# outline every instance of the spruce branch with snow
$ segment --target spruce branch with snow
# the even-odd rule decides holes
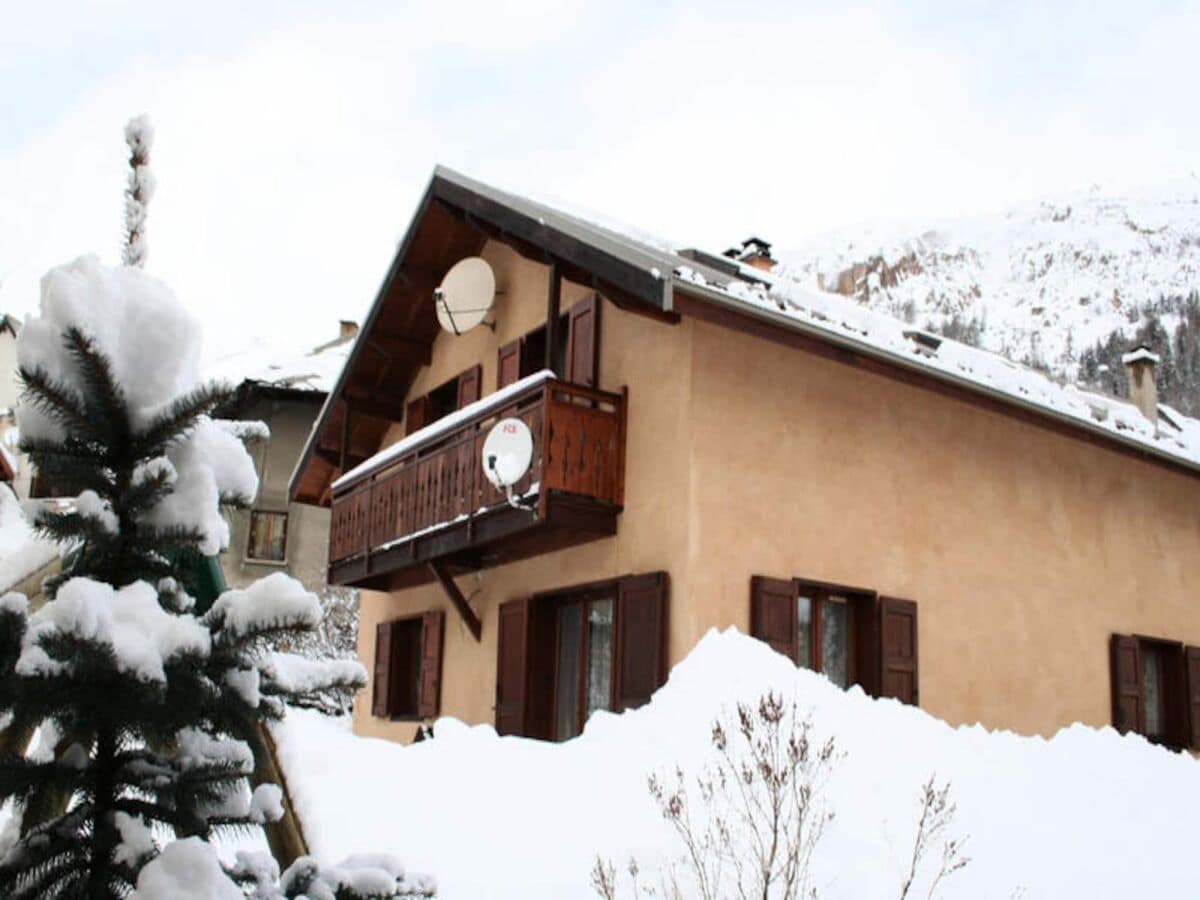
[[[39,729],[43,753],[17,747],[0,759],[0,800],[12,800],[24,815],[23,827],[0,851],[0,895],[11,898],[76,897],[106,900],[142,890],[141,872],[160,855],[155,828],[206,841],[225,831],[261,826],[283,815],[281,790],[266,783],[250,789],[261,723],[283,717],[287,703],[334,708],[366,682],[358,663],[304,659],[274,650],[281,638],[297,642],[320,621],[318,598],[282,572],[220,596],[207,611],[195,610],[195,561],[223,549],[230,538],[220,505],[250,502],[257,490],[256,472],[239,433],[213,418],[228,395],[225,387],[196,384],[197,327],[166,287],[136,267],[106,268],[89,257],[51,271],[43,281],[42,313],[28,322],[17,345],[25,392],[18,414],[23,448],[40,473],[72,500],[64,509],[41,508],[35,523],[40,532],[73,548],[61,576],[47,584],[48,602],[36,611],[17,593],[0,598],[0,716]],[[330,897],[375,896],[337,892]]]

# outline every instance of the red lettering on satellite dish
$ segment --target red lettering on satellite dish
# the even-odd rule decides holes
[[[517,433],[517,426],[513,423],[509,422],[504,424],[503,429],[504,433],[509,434],[513,434]]]

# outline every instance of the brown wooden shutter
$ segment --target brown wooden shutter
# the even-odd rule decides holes
[[[669,583],[666,571],[625,577],[618,582],[614,624],[612,707],[615,712],[638,707],[648,701],[653,693],[666,679],[667,608]]]
[[[1139,732],[1144,731],[1144,714],[1140,682],[1141,666],[1139,641],[1131,636],[1113,634],[1110,643],[1110,652],[1113,726],[1122,734],[1130,731]]]
[[[880,622],[879,628],[880,648],[880,696],[894,698],[911,705],[919,705],[917,604],[909,600],[880,596],[879,600]]]
[[[519,380],[521,368],[521,355],[522,341],[517,339],[501,347],[498,352],[497,377],[497,389],[502,388]]]
[[[430,404],[428,395],[424,395],[415,399],[407,404],[405,420],[405,435],[411,434],[428,424],[430,416]]]
[[[482,375],[481,366],[477,364],[459,375],[457,381],[457,408],[461,409],[465,406],[480,399],[481,393],[481,381]]]
[[[751,599],[750,622],[751,634],[795,662],[797,652],[797,586],[794,581],[771,578],[763,576],[751,576]]]
[[[1184,648],[1185,672],[1185,691],[1187,700],[1188,716],[1188,743],[1194,749],[1200,750],[1200,647],[1188,646]]]
[[[568,336],[564,375],[567,381],[591,387],[597,387],[598,344],[600,296],[594,293],[574,305],[568,312]]]
[[[495,721],[497,732],[502,735],[512,734],[519,735],[525,734],[527,698],[530,610],[531,598],[523,598],[501,604],[498,611],[498,634]]]
[[[440,688],[445,615],[442,610],[425,612],[422,617],[422,628],[417,713],[420,718],[429,718],[437,716],[439,710]]]
[[[377,624],[376,631],[375,658],[373,678],[374,684],[372,710],[373,715],[379,717],[388,717],[390,713],[390,671],[392,651],[392,622]]]

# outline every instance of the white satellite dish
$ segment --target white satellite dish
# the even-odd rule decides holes
[[[487,478],[494,486],[507,492],[529,471],[533,453],[533,442],[530,430],[522,420],[514,418],[505,418],[496,423],[489,432],[483,445],[481,462]]]
[[[495,275],[490,265],[481,257],[468,257],[458,262],[447,272],[441,284],[434,292],[437,317],[441,327],[452,334],[461,335],[483,323],[494,302],[496,291]]]

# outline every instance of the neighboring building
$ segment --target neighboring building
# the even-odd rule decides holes
[[[30,468],[24,456],[17,449],[17,433],[15,411],[21,392],[16,351],[16,342],[20,327],[18,320],[10,315],[0,313],[0,483],[8,483],[19,497],[29,497]]]
[[[252,442],[249,447],[260,478],[260,490],[251,508],[230,513],[231,539],[229,548],[220,558],[228,586],[241,588],[279,568],[299,579],[309,589],[321,593],[326,587],[326,562],[329,533],[329,511],[310,505],[288,502],[288,482],[333,382],[351,350],[358,326],[351,322],[341,322],[339,337],[306,353],[285,349],[257,347],[223,359],[206,374],[237,385],[236,399],[229,417],[250,422],[262,421],[270,430],[270,440]]]
[[[322,411],[290,485],[293,501],[332,507],[329,581],[362,587],[359,656],[376,678],[355,707],[356,732],[408,741],[419,718],[444,713],[509,732],[557,740],[577,733],[591,710],[638,706],[709,628],[739,627],[841,684],[914,703],[946,720],[1045,735],[1074,721],[1137,730],[1170,745],[1200,745],[1200,491],[1200,425],[1139,395],[1139,406],[1057,384],[1034,371],[772,276],[769,246],[756,238],[732,259],[637,238],[437,169],[354,348]],[[499,287],[488,325],[457,335],[439,328],[433,293],[453,263],[476,254],[490,263]],[[482,440],[501,416],[522,418],[534,436],[534,459],[512,505],[483,478]],[[1134,353],[1138,384],[1146,384],[1150,355]]]

